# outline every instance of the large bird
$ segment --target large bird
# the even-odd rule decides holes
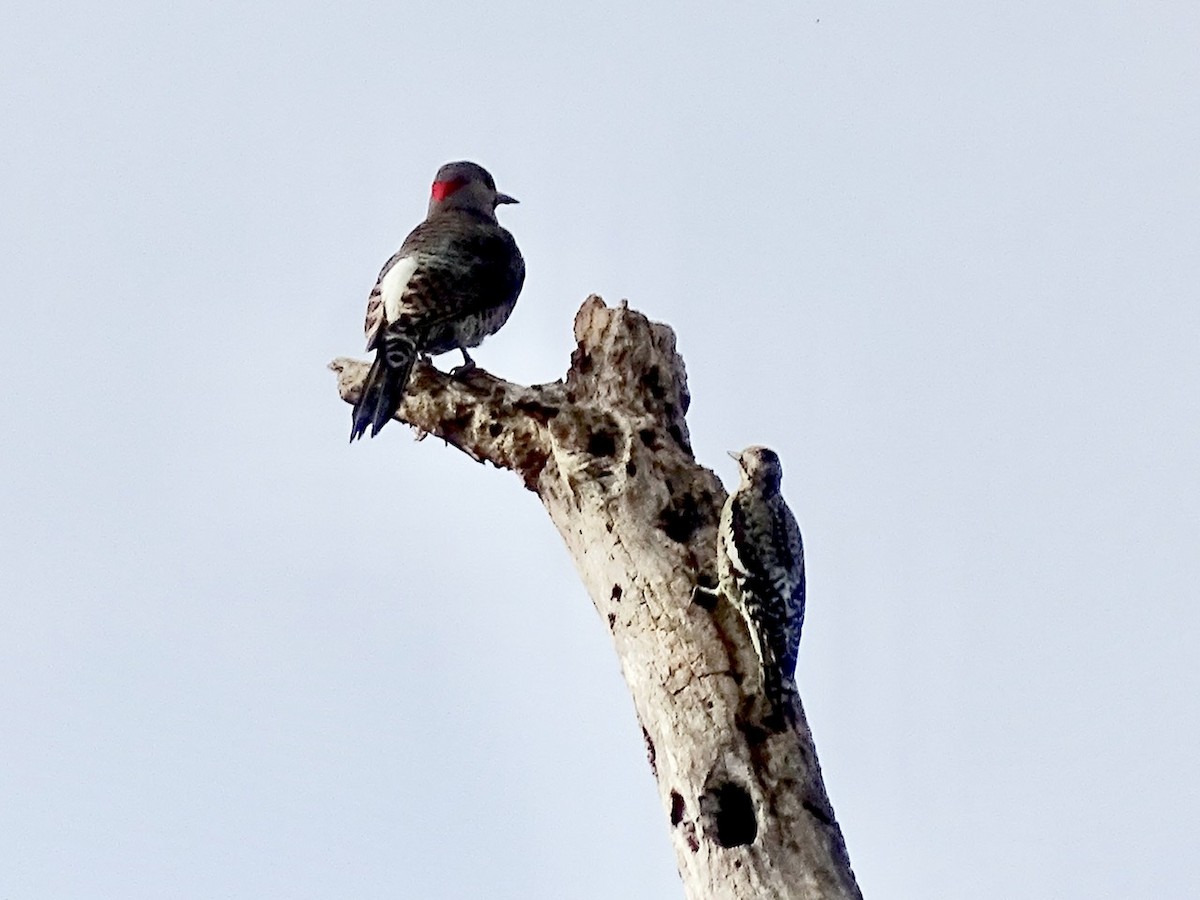
[[[406,238],[397,252],[385,264],[369,297],[365,326],[367,349],[377,353],[353,410],[351,442],[363,436],[369,426],[373,438],[398,411],[413,367],[418,357],[460,350],[465,363],[458,371],[475,366],[466,348],[475,347],[504,324],[515,307],[525,276],[524,261],[511,234],[496,221],[496,206],[518,201],[496,190],[493,178],[482,166],[462,160],[441,166],[433,182],[427,216]]]

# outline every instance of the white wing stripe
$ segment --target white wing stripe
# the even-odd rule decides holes
[[[389,323],[395,322],[400,316],[403,295],[411,278],[417,269],[418,263],[416,256],[408,256],[400,259],[382,276],[380,284],[385,320]]]

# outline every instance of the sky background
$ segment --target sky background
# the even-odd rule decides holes
[[[516,479],[394,425],[355,447],[327,360],[362,353],[362,311],[379,268],[424,213],[432,173],[446,160],[476,159],[522,204],[500,210],[528,260],[526,287],[509,325],[474,354],[481,365],[513,381],[552,381],[566,371],[574,310],[593,291],[674,326],[692,384],[691,434],[700,460],[733,481],[727,449],[765,442],[778,450],[807,545],[810,601],[798,677],[831,795],[865,896],[881,898],[1194,898],[1200,890],[1200,661],[1200,173],[1200,8],[1192,3],[829,3],[649,4],[35,3],[0,5],[0,353],[7,382],[0,403],[0,889],[4,898],[681,898],[666,824],[611,644],[541,506]]]

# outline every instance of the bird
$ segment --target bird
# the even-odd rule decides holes
[[[426,218],[407,235],[397,252],[385,263],[369,296],[364,327],[367,349],[376,353],[352,413],[351,442],[362,437],[369,427],[373,438],[399,409],[415,362],[421,357],[459,350],[464,364],[453,371],[460,375],[476,367],[467,351],[501,328],[513,311],[525,278],[525,262],[512,235],[496,221],[497,206],[518,203],[515,198],[497,191],[493,177],[481,166],[467,160],[443,164],[433,180]]]
[[[796,519],[780,492],[782,467],[777,453],[761,445],[728,454],[739,463],[740,483],[723,504],[718,527],[718,590],[737,608],[746,621],[755,650],[762,667],[764,692],[774,711],[784,717],[792,707],[785,703],[785,695],[796,690],[794,676],[805,612],[806,582],[803,542]]]

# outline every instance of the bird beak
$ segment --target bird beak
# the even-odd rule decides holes
[[[495,201],[497,205],[506,204],[518,204],[519,202],[517,199],[502,193],[497,193]]]
[[[741,461],[741,454],[736,451],[727,451],[728,456],[737,461],[740,467]]]

